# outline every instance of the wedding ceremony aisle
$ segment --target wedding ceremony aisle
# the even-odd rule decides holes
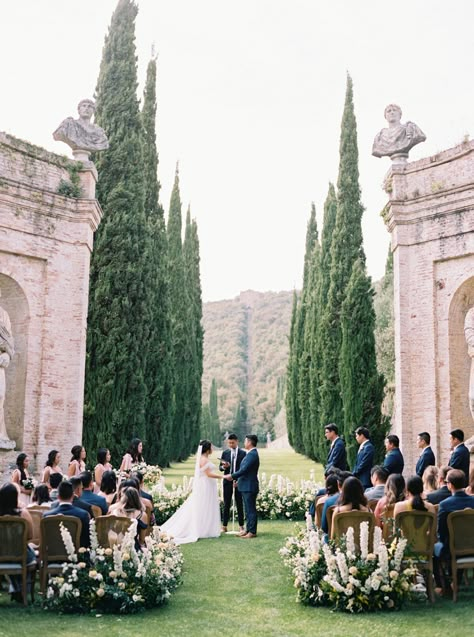
[[[340,637],[389,635],[393,637],[464,637],[474,632],[474,619],[469,591],[461,594],[456,605],[450,600],[437,600],[434,605],[418,604],[396,613],[385,612],[356,616],[331,613],[328,609],[306,607],[295,602],[296,594],[278,552],[288,535],[292,534],[295,523],[283,521],[260,521],[257,539],[249,541],[228,535],[183,546],[184,562],[183,584],[164,607],[141,614],[128,616],[55,616],[37,606],[25,608],[11,605],[5,592],[0,595],[0,637],[63,637],[86,637],[99,634],[109,637],[153,637],[217,637],[223,635],[257,637],[287,637],[320,636]],[[308,475],[314,464],[291,451],[262,450],[262,471],[283,473],[295,479]],[[168,471],[168,477],[177,482],[192,471],[193,459]]]

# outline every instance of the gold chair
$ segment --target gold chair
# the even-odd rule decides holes
[[[320,502],[318,501],[315,508],[315,523],[317,527],[321,527],[322,519],[322,514],[324,507],[325,502]]]
[[[102,516],[102,509],[97,505],[93,505],[91,504],[92,517],[95,519]]]
[[[432,603],[434,602],[433,567],[433,560],[434,546],[436,539],[437,518],[435,513],[428,511],[422,511],[415,510],[411,511],[405,511],[398,513],[395,519],[395,527],[400,529],[402,536],[407,539],[409,549],[415,554],[412,559],[417,563],[420,571],[422,571],[425,578],[429,598]]]
[[[373,532],[375,524],[375,517],[371,511],[366,512],[357,510],[351,510],[353,511],[338,512],[334,512],[332,519],[331,539],[335,539],[341,537],[347,533],[349,527],[353,527],[354,531],[354,542],[357,550],[360,551],[360,525],[364,522],[368,522],[368,549],[371,553],[373,542]]]
[[[43,507],[28,507],[27,510],[31,517],[33,526],[33,535],[30,541],[34,545],[39,546],[40,542],[40,524],[44,513],[47,509]]]
[[[37,568],[37,563],[36,559],[28,563],[28,557],[27,553],[28,545],[28,526],[27,521],[19,516],[4,515],[0,517],[0,575],[17,575],[22,577],[22,593],[24,606],[27,606],[27,579],[28,573],[31,573],[31,598],[34,602],[34,592],[35,576]]]
[[[387,545],[391,543],[395,536],[395,530],[394,509],[395,505],[393,504],[385,507],[383,511],[381,516],[382,524],[382,536],[384,540]]]
[[[107,515],[98,517],[95,522],[99,545],[105,548],[110,548],[115,544],[120,544],[133,521],[129,518],[124,516]]]
[[[336,507],[337,506],[333,505],[328,508],[326,512],[326,516],[328,532],[328,537],[332,537],[331,532],[332,534],[332,522],[334,511]]]
[[[374,499],[370,500],[368,500],[367,506],[373,513],[378,503],[378,500]]]
[[[458,586],[457,575],[457,571],[472,568],[474,568],[474,509],[464,509],[464,510],[452,512],[448,514],[447,521],[451,559],[453,602],[457,601]]]
[[[56,574],[61,573],[64,562],[68,562],[69,558],[61,536],[60,527],[60,522],[67,528],[71,535],[76,551],[79,548],[82,523],[80,519],[74,516],[56,515],[43,517],[40,524],[40,587],[43,594],[46,588],[48,574]]]

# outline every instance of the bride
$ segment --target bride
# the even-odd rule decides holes
[[[217,479],[222,479],[223,475],[215,472],[216,467],[208,460],[212,452],[212,443],[207,440],[201,440],[196,456],[195,472],[191,494],[179,509],[161,526],[161,530],[172,536],[176,544],[181,544],[195,542],[201,538],[211,538],[220,536],[221,523],[220,508],[217,489]]]

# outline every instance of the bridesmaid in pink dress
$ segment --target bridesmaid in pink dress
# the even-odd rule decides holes
[[[29,459],[26,453],[20,453],[16,460],[16,468],[12,474],[12,482],[17,485],[18,485],[19,491],[18,503],[20,508],[26,507],[30,502],[32,491],[32,489],[25,488],[23,484],[25,480],[30,480],[30,476],[28,472]]]
[[[82,445],[76,445],[72,447],[71,452],[72,456],[67,472],[68,477],[73,477],[78,476],[85,471],[86,466],[85,465],[86,451]]]

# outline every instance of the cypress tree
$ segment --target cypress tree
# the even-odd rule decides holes
[[[179,186],[179,172],[177,167],[171,196],[168,219],[167,230],[169,265],[170,312],[172,336],[172,346],[174,373],[173,382],[174,409],[170,451],[172,458],[180,461],[185,459],[188,454],[189,436],[188,419],[189,372],[188,367],[190,363],[189,332],[189,304],[184,267],[184,260],[182,242],[182,221],[181,202]]]
[[[91,261],[85,392],[84,443],[92,452],[99,446],[108,446],[116,460],[120,456],[132,436],[146,437],[145,417],[146,389],[144,374],[146,366],[146,346],[149,336],[147,300],[147,225],[144,211],[143,134],[137,95],[137,77],[135,39],[136,4],[129,0],[119,0],[105,42],[96,92],[96,122],[106,130],[111,147],[94,158],[100,178],[96,194],[103,211],[103,218],[94,239],[94,249]]]
[[[357,446],[353,433],[357,426],[362,425],[368,427],[379,457],[383,456],[383,442],[387,432],[387,423],[381,413],[385,382],[382,374],[377,371],[374,333],[375,325],[375,315],[373,305],[373,291],[370,278],[366,274],[364,264],[358,258],[354,264],[341,311],[342,344],[340,355],[340,379],[344,412],[344,431],[350,466],[354,464],[357,453]]]
[[[188,379],[187,384],[188,388],[187,403],[187,427],[185,451],[189,454],[196,449],[199,439],[200,412],[202,403],[201,390],[203,367],[203,339],[202,316],[202,298],[200,278],[200,264],[198,230],[196,221],[191,219],[190,208],[188,207],[186,219],[185,236],[183,250],[187,295],[189,303],[188,308],[188,331],[189,365],[187,369]]]
[[[210,440],[216,445],[220,446],[221,442],[221,436],[219,419],[218,410],[218,405],[217,384],[215,378],[213,378],[211,384],[209,399],[210,425]]]
[[[313,423],[312,434],[313,457],[321,462],[326,462],[327,446],[324,434],[324,425],[321,421],[320,388],[322,381],[322,362],[324,353],[323,342],[322,316],[326,306],[330,282],[331,260],[331,243],[336,220],[337,206],[337,200],[334,185],[329,183],[328,191],[324,206],[324,212],[319,265],[318,270],[318,278],[315,285],[315,294],[312,342],[312,368],[310,394],[310,403],[311,419]]]
[[[149,307],[150,335],[147,345],[148,354],[145,378],[147,385],[146,419],[147,427],[147,458],[162,465],[167,465],[170,459],[170,441],[173,413],[173,366],[171,346],[170,307],[168,273],[167,246],[166,228],[163,209],[159,202],[158,155],[156,144],[156,59],[151,59],[148,65],[142,113],[144,140],[143,148],[144,154],[143,172],[145,183],[145,211],[149,235],[149,248],[147,258],[149,273],[148,301]]]
[[[337,206],[336,220],[331,245],[331,259],[330,282],[327,301],[322,318],[321,350],[323,354],[322,358],[320,391],[321,419],[322,426],[332,421],[341,426],[344,421],[339,374],[339,363],[342,338],[340,319],[341,309],[354,262],[359,258],[365,264],[365,259],[362,246],[362,236],[361,221],[363,209],[360,199],[357,136],[357,129],[353,101],[353,89],[351,77],[348,75],[344,110],[341,127]]]
[[[295,335],[298,310],[298,299],[296,291],[293,291],[293,299],[289,340],[289,354],[286,377],[287,379],[286,396],[285,400],[287,428],[289,442],[292,447],[296,449],[295,431],[296,411],[298,407],[297,397],[298,379],[297,366],[295,362],[296,348],[296,339]]]

